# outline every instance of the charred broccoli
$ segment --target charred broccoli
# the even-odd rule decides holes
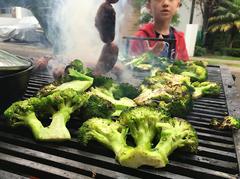
[[[171,74],[163,72],[158,72],[153,76],[145,79],[142,85],[141,86],[141,94],[133,100],[139,105],[146,105],[150,106],[159,107],[171,113],[172,116],[184,117],[189,111],[192,107],[192,99],[191,95],[193,90],[190,85],[190,81],[189,77],[186,77],[181,75]]]
[[[225,117],[222,121],[217,119],[212,119],[210,125],[217,129],[221,130],[226,129],[240,129],[240,120],[231,116],[226,116],[228,117]]]
[[[114,96],[112,92],[104,88],[96,87],[97,88],[92,88],[89,93],[92,96],[97,96],[99,100],[100,98],[102,102],[99,103],[100,106],[107,105],[105,104],[111,103],[111,105],[108,105],[108,106],[111,111],[115,111],[111,114],[114,116],[119,116],[122,111],[128,108],[135,107],[136,105],[136,104],[132,99],[125,97],[123,97],[119,99],[114,98]],[[97,111],[102,112],[98,109],[94,109],[88,108],[89,112],[93,114],[91,111]],[[90,105],[95,101],[89,101]],[[99,116],[93,116],[96,117],[101,117]],[[103,112],[105,113],[106,112],[102,111]]]
[[[37,96],[42,97],[42,96],[46,96],[53,93],[57,91],[61,91],[70,88],[75,90],[76,91],[83,92],[89,88],[90,88],[93,83],[93,78],[89,75],[91,75],[91,73],[90,69],[84,67],[82,62],[79,60],[74,60],[67,66],[65,70],[65,74],[62,78],[57,80],[50,84],[45,86],[38,92]]]
[[[197,99],[203,96],[218,96],[220,94],[221,88],[219,84],[212,82],[207,81],[205,82],[201,82],[203,83],[197,82],[192,83],[192,85],[194,89],[193,95],[193,99]]]
[[[199,62],[191,62],[175,61],[173,64],[168,67],[168,72],[176,74],[179,74],[190,77],[191,78],[191,82],[193,82],[197,81],[202,82],[206,80],[208,76],[207,68],[203,67],[203,64]]]
[[[127,83],[118,83],[111,78],[106,77],[102,76],[98,76],[100,77],[95,77],[94,80],[93,87],[97,87],[106,89],[107,90],[112,93],[114,98],[117,99],[121,99],[119,98],[126,97],[132,99],[133,99],[139,95],[139,91],[133,86]]]
[[[46,97],[38,98],[30,98],[24,101],[20,101],[13,104],[4,112],[5,117],[8,119],[13,127],[20,126],[26,126],[30,128],[36,140],[43,141],[56,141],[69,140],[71,137],[69,132],[65,125],[69,121],[71,113],[72,113],[79,108],[85,103],[89,96],[85,94],[80,93],[71,89],[66,89],[68,90],[60,91],[56,92]],[[50,114],[52,115],[51,119],[51,123],[48,127],[44,127],[38,118],[38,113],[45,114]]]
[[[122,111],[123,110],[131,107],[135,107],[136,105],[132,99],[138,95],[138,90],[134,87],[128,84],[120,84],[114,81],[113,79],[105,77],[99,76],[101,77],[96,77],[94,80],[93,86],[88,93],[91,96],[88,101],[81,109],[81,114],[82,118],[87,119],[94,117],[109,118],[112,116],[119,116]]]
[[[133,168],[137,168],[144,165],[152,166],[156,168],[165,167],[168,163],[168,157],[176,148],[184,148],[191,152],[196,152],[198,145],[198,139],[195,131],[190,124],[182,119],[175,118],[171,118],[163,112],[149,107],[136,107],[123,112],[118,120],[114,121],[107,119],[97,118],[93,118],[83,123],[83,125],[79,128],[78,137],[81,143],[85,145],[91,140],[95,140],[101,143],[113,151],[116,155],[116,159],[121,165]],[[136,145],[129,145],[127,138],[128,130],[134,141]]]

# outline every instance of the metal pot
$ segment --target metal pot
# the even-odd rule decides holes
[[[11,65],[7,66],[6,64],[2,64],[0,68],[0,113],[1,113],[15,101],[20,100],[23,95],[27,87],[28,82],[31,72],[34,67],[32,62],[29,60],[22,58],[20,58],[11,54],[10,55],[4,51],[0,51],[0,57],[4,56],[8,61],[9,62],[11,58]],[[21,66],[18,62],[22,62]]]

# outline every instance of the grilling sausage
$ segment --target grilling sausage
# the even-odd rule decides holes
[[[114,40],[115,36],[115,25],[116,13],[113,7],[110,3],[106,2],[104,2],[99,8],[97,12],[97,14],[95,18],[95,25],[99,32],[101,40],[105,43],[110,43]]]
[[[118,58],[118,54],[119,50],[117,46],[113,43],[109,43],[104,45],[99,59],[96,66],[95,71],[95,75],[100,75],[108,72],[112,69],[116,62]]]

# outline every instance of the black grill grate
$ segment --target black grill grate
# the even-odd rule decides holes
[[[225,95],[222,89],[221,94],[218,98],[202,98],[195,102],[193,111],[186,117],[196,129],[199,137],[199,152],[194,154],[178,151],[171,155],[170,159],[170,163],[165,169],[154,169],[150,167],[145,167],[138,169],[131,169],[121,166],[115,161],[113,153],[98,144],[92,143],[87,147],[82,146],[77,142],[76,135],[76,131],[80,124],[79,119],[72,119],[69,125],[73,138],[71,141],[57,144],[51,143],[40,143],[34,141],[30,132],[24,128],[14,129],[7,128],[2,119],[0,125],[0,178],[19,178],[23,177],[50,178],[86,178],[90,177],[101,178],[174,178],[178,179],[193,178],[219,178],[236,178],[239,172],[235,148],[231,131],[217,131],[210,128],[209,123],[213,117],[221,119],[228,113]],[[43,74],[35,74],[29,81],[29,86],[23,98],[27,98],[35,94],[41,86],[51,81],[51,77]],[[209,67],[209,80],[222,83],[220,68],[216,67]]]

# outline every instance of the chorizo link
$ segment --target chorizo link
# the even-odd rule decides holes
[[[98,75],[106,73],[110,71],[114,66],[116,62],[117,62],[119,49],[118,48],[114,43],[108,43],[110,44],[105,44],[102,49],[102,51],[96,66],[95,70],[95,74]]]
[[[101,40],[105,43],[110,43],[114,40],[115,36],[115,25],[116,13],[113,7],[110,3],[106,2],[104,2],[99,8],[97,12],[97,14],[95,18],[95,25],[99,32]]]

